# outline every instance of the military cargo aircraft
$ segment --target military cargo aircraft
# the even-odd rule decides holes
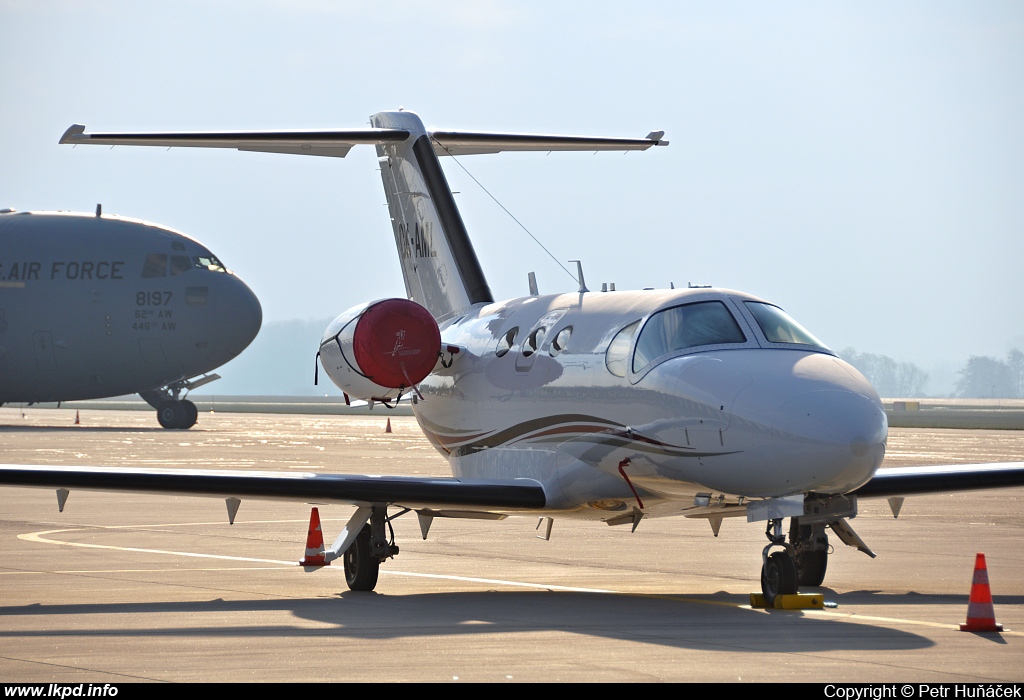
[[[889,429],[882,403],[867,379],[776,305],[746,293],[718,288],[591,292],[581,272],[573,292],[494,301],[437,157],[513,150],[641,150],[667,145],[660,131],[639,139],[427,130],[416,114],[397,110],[372,115],[370,129],[272,132],[87,133],[77,124],[65,132],[62,143],[209,147],[343,157],[357,144],[375,145],[406,288],[405,297],[360,303],[337,317],[325,331],[318,354],[323,369],[347,396],[389,406],[410,396],[421,430],[451,465],[452,478],[1,465],[0,484],[57,487],[60,504],[71,487],[225,496],[232,522],[241,497],[351,504],[357,508],[331,547],[325,547],[316,509],[312,513],[303,566],[312,570],[342,559],[350,589],[373,590],[381,563],[399,553],[389,521],[414,510],[425,539],[435,517],[499,520],[513,514],[538,516],[548,538],[554,518],[580,518],[635,529],[645,517],[677,516],[708,521],[715,535],[728,516],[766,523],[767,541],[761,555],[761,586],[766,602],[824,582],[830,548],[827,529],[844,543],[875,556],[850,525],[862,497],[887,497],[895,516],[908,494],[1024,485],[1024,463],[880,470]]]
[[[197,421],[197,407],[182,394],[219,377],[209,373],[240,353],[255,337],[263,320],[260,304],[252,291],[202,244],[176,231],[147,222],[103,214],[100,205],[94,213],[0,211],[0,404],[72,401],[137,393],[156,409],[159,422],[164,428],[188,429]]]

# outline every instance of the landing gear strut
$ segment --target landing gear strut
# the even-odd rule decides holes
[[[359,534],[343,555],[346,583],[351,591],[372,591],[376,586],[381,562],[398,554],[399,548],[394,542],[394,532],[386,513],[386,506],[373,506],[369,522],[361,529]]]
[[[761,576],[761,587],[765,602],[770,607],[774,605],[776,596],[794,594],[798,592],[798,574],[792,545],[786,543],[785,537],[782,533],[782,518],[777,518],[769,521],[766,531],[766,535],[770,542],[764,549],[762,555],[763,562]],[[784,549],[769,554],[772,547],[781,547]]]

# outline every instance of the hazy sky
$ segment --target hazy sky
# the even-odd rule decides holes
[[[365,2],[222,0],[159,3],[0,0],[0,208],[103,210],[165,224],[203,241],[259,295],[267,320],[330,317],[361,301],[404,293],[373,148],[356,148],[344,159],[185,149],[59,146],[59,135],[75,121],[94,131],[362,127],[371,113],[401,107],[419,113],[429,127],[640,137],[661,128],[672,146],[631,154],[508,154],[466,157],[459,160],[561,260],[581,258],[591,289],[613,280],[620,289],[705,283],[747,291],[781,305],[835,350],[850,346],[922,364],[964,361],[971,354],[1003,355],[1012,343],[1024,345],[1024,8],[1021,2],[713,2]],[[496,298],[527,294],[527,272],[536,270],[542,292],[569,291],[574,283],[449,159],[442,161]]]

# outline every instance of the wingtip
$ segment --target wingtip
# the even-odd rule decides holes
[[[78,124],[73,124],[63,134],[59,141],[60,144],[73,143],[80,140],[80,138],[84,133],[85,129],[84,125]]]

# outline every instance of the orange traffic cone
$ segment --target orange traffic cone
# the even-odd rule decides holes
[[[995,621],[993,603],[989,583],[984,553],[977,553],[966,623],[959,626],[961,631],[984,632],[1003,632],[1003,626]]]
[[[79,412],[80,411],[76,410],[76,415],[74,423],[76,425],[80,425],[80,419]]]
[[[317,507],[312,507],[305,552],[305,556],[300,560],[299,565],[308,568],[325,566],[330,564],[325,557],[325,550],[320,519]]]
[[[385,430],[385,433],[392,433],[392,429],[391,425],[390,418],[388,418]]]

